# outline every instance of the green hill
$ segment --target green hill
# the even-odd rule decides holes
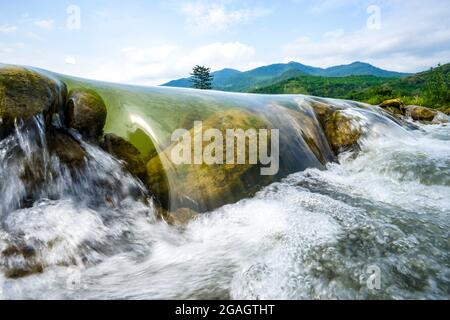
[[[211,73],[214,77],[213,85],[213,89],[222,91],[241,92],[247,92],[279,82],[291,78],[303,75],[329,77],[344,77],[356,75],[375,76],[387,78],[397,78],[407,76],[408,74],[384,70],[362,62],[357,62],[347,65],[336,66],[328,68],[319,68],[305,65],[295,62],[291,62],[284,64],[274,64],[257,68],[249,71],[243,72],[232,69],[226,69]],[[191,87],[191,82],[189,78],[182,78],[165,84],[162,86],[177,87]]]
[[[334,98],[348,99],[367,102],[373,104],[378,104],[385,100],[400,97],[408,104],[418,104],[436,108],[446,108],[450,107],[450,63],[425,72],[420,73],[403,78],[389,79],[373,76],[324,77],[318,76],[302,75],[283,80],[267,86],[250,90],[250,92],[256,93],[275,94],[306,94]]]

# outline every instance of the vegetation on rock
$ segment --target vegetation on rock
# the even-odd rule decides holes
[[[0,68],[0,136],[8,133],[14,126],[16,120],[26,121],[39,114],[43,114],[47,124],[50,122],[52,114],[58,112],[66,93],[66,86],[61,82],[44,76],[31,70],[21,67],[12,66]]]
[[[106,106],[103,100],[95,91],[86,89],[77,89],[70,92],[67,100],[66,109],[66,123],[68,127],[78,130],[82,135],[90,140],[95,139],[102,135],[106,120],[107,114]]]
[[[349,149],[355,146],[358,140],[361,136],[362,132],[360,128],[354,124],[354,119],[347,115],[341,111],[336,111],[326,120],[325,133],[332,148],[336,154]]]
[[[160,199],[170,199],[171,204],[176,203],[177,208],[190,207],[200,211],[210,210],[231,202],[236,199],[236,194],[249,195],[257,191],[258,187],[251,178],[259,172],[259,165],[245,164],[202,165],[186,164],[175,166],[169,161],[175,143],[147,163],[150,190],[157,192]],[[214,114],[203,123],[203,129],[217,128],[221,130],[224,137],[226,128],[239,128],[243,130],[258,128],[267,128],[267,123],[257,115],[241,110],[232,109]],[[167,176],[176,175],[177,179],[176,185],[167,185],[168,181]],[[194,128],[186,134],[194,135]],[[203,146],[206,147],[209,143],[203,141]],[[248,151],[248,138],[245,143]],[[223,150],[226,150],[226,145],[223,145]],[[264,179],[274,179],[268,176]],[[235,157],[237,157],[237,150],[235,150]]]
[[[420,106],[407,106],[406,109],[409,114],[413,120],[420,121],[429,121],[429,122],[433,121],[437,113],[436,111]]]

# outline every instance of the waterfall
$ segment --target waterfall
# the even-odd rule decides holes
[[[88,88],[95,91],[105,102],[107,113],[104,135],[96,140],[67,125],[63,109],[51,109],[53,114],[40,113],[25,121],[16,120],[11,130],[1,130],[0,149],[0,298],[11,299],[124,299],[350,299],[449,298],[448,236],[450,205],[450,127],[445,123],[437,125],[414,123],[408,118],[396,118],[378,107],[355,102],[298,95],[268,96],[163,88],[145,88],[87,81],[40,71],[42,75],[62,80],[69,91]],[[230,128],[280,129],[280,171],[268,178],[260,174],[260,166],[193,165],[175,166],[168,157],[174,146],[171,136],[177,128],[193,134],[195,121],[202,121],[205,128],[216,128],[220,132]],[[108,151],[107,141],[125,143],[133,161],[142,167],[138,175],[133,174],[126,160]],[[367,283],[371,268],[380,270],[381,289],[371,290]],[[196,213],[178,224],[166,217],[193,209]],[[344,130],[345,136],[333,136],[337,127]]]

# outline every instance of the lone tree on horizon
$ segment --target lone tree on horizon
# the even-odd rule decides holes
[[[192,87],[196,89],[208,90],[212,89],[212,85],[214,77],[214,76],[211,75],[211,69],[204,66],[202,66],[196,65],[193,69],[191,76]]]

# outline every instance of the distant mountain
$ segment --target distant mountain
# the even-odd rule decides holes
[[[399,78],[404,77],[410,74],[390,71],[384,70],[371,65],[367,63],[359,62],[355,62],[348,65],[343,65],[331,67],[326,69],[321,73],[316,75],[327,77],[343,77],[357,75],[370,75],[379,77],[392,78]]]
[[[387,78],[398,78],[407,76],[408,74],[384,70],[363,62],[357,62],[347,65],[336,66],[328,68],[320,68],[309,66],[296,62],[290,62],[286,64],[274,64],[257,68],[249,71],[243,72],[232,69],[225,69],[212,73],[214,76],[213,88],[217,90],[241,92],[254,90],[268,85],[302,75],[308,75],[326,77],[343,77],[355,75],[369,75]],[[191,87],[191,82],[189,78],[182,78],[162,85],[164,86],[173,87]]]
[[[229,78],[242,73],[242,72],[239,71],[234,69],[225,69],[218,71],[210,73],[214,76],[214,85],[219,84],[225,82]],[[192,85],[190,78],[182,78],[180,79],[171,81],[163,85],[163,86],[172,87],[191,87]]]
[[[264,94],[305,94],[324,97],[346,99],[366,102],[372,104],[378,104],[385,100],[395,98],[401,97],[406,104],[420,104],[439,109],[446,110],[450,107],[450,64],[446,64],[437,68],[404,77],[384,77],[372,75],[360,75],[327,77],[314,75],[295,75],[286,79],[274,82],[267,86],[252,89],[250,92]],[[357,63],[348,66],[328,68],[328,74],[335,74],[340,75],[345,73],[347,69],[355,72],[359,72],[361,64]],[[430,92],[430,87],[439,90],[439,93]],[[383,70],[376,68],[371,70],[378,73],[381,70],[385,74]]]

